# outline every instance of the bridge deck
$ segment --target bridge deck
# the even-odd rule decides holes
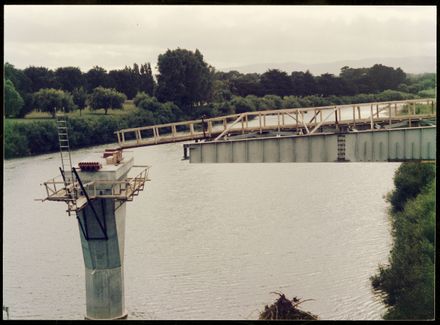
[[[217,141],[230,135],[245,134],[255,132],[263,133],[269,131],[289,131],[307,135],[321,132],[327,127],[347,127],[365,129],[374,129],[376,124],[382,125],[386,124],[390,125],[398,122],[407,121],[409,127],[418,125],[419,120],[436,117],[435,99],[418,99],[412,100],[369,103],[303,108],[272,110],[242,113],[212,118],[125,129],[115,132],[118,139],[119,146],[123,148],[129,148],[195,140],[209,139]],[[431,112],[427,114],[421,114],[417,112],[417,104],[431,105]],[[407,114],[402,113],[402,107],[407,107]]]

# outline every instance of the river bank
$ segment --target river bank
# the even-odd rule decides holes
[[[390,204],[389,215],[392,224],[393,246],[387,265],[380,265],[378,273],[371,278],[373,288],[377,291],[384,293],[384,302],[389,308],[383,318],[389,320],[398,319],[402,320],[411,319],[434,319],[434,272],[435,244],[435,163],[404,163],[399,167],[394,177],[395,189],[389,193],[387,199]]]

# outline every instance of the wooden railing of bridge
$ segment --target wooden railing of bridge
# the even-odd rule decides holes
[[[314,134],[324,127],[332,125],[369,128],[373,129],[378,124],[391,124],[396,122],[407,121],[409,127],[418,121],[436,117],[436,99],[414,99],[408,100],[352,104],[303,108],[283,109],[249,112],[211,118],[124,129],[115,132],[117,136],[119,147],[128,148],[184,141],[207,139],[217,141],[230,134],[242,134],[254,132],[262,133],[266,131],[294,131],[303,134]],[[430,112],[421,114],[417,112],[417,103],[430,106]],[[402,113],[401,107],[406,106],[406,113]]]

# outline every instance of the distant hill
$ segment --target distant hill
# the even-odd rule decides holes
[[[418,56],[416,57],[384,58],[373,58],[354,60],[348,60],[314,64],[306,64],[297,62],[275,63],[261,63],[228,68],[218,69],[227,72],[227,71],[236,70],[242,73],[263,73],[269,69],[278,69],[286,72],[290,74],[293,71],[304,71],[308,70],[315,75],[320,75],[324,73],[330,73],[338,75],[343,66],[347,66],[354,68],[370,67],[377,63],[396,68],[400,67],[404,72],[413,74],[429,72],[436,72],[436,56]]]

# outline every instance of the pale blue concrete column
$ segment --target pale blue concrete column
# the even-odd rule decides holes
[[[124,288],[124,252],[125,230],[125,203],[115,211],[115,202],[110,199],[99,199],[92,202],[99,220],[106,231],[104,233],[98,223],[90,204],[78,214],[81,241],[85,266],[86,298],[86,319],[115,319],[127,317],[127,312],[125,307]]]

